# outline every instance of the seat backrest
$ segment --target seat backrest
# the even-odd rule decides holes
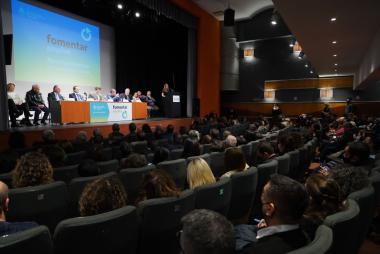
[[[200,158],[204,159],[210,166],[210,154],[201,154],[203,155],[196,156],[192,156],[187,158],[187,165],[191,160],[195,159]]]
[[[78,177],[78,165],[70,165],[72,166],[67,166],[53,169],[53,177],[55,181],[62,181],[66,183],[68,183],[74,178]]]
[[[323,254],[328,252],[332,245],[333,241],[333,230],[325,225],[320,225],[317,229],[313,241],[306,246],[296,250],[286,253],[289,254]]]
[[[252,153],[252,145],[248,143],[249,144],[240,145],[239,147],[244,154],[246,158],[246,161],[249,161],[251,157]]]
[[[98,165],[100,169],[100,173],[103,174],[111,172],[117,172],[119,168],[119,161],[115,159],[114,160],[110,160],[101,162],[97,162],[97,166]]]
[[[225,154],[224,152],[212,152],[210,155],[210,164],[209,164],[212,170],[215,177],[218,177],[222,176],[225,172],[224,158]]]
[[[136,253],[138,240],[138,217],[136,208],[132,206],[127,206],[108,212],[92,216],[72,218],[63,221],[59,223],[54,233],[54,241],[55,253]]]
[[[33,228],[13,234],[7,235],[0,237],[0,253],[5,254],[25,253],[26,252],[32,253],[47,254],[53,254],[53,244],[50,236],[49,229],[45,226],[39,226],[34,228]]]
[[[360,210],[359,215],[359,221],[360,227],[355,230],[358,234],[358,238],[356,242],[357,244],[357,250],[358,252],[367,235],[375,213],[375,192],[373,187],[370,186],[358,191],[351,193],[348,198],[356,201],[359,206]]]
[[[329,227],[333,230],[333,243],[331,249],[331,253],[345,253],[352,254],[357,253],[356,246],[357,248],[357,235],[356,228],[360,227],[359,222],[359,215],[360,209],[358,205],[355,200],[347,199],[347,206],[346,210],[336,213],[325,218],[323,224]]]
[[[147,165],[147,166],[139,168],[132,168],[122,169],[119,173],[119,177],[124,186],[124,187],[127,192],[128,199],[129,203],[134,203],[134,202],[138,195],[140,188],[144,175],[145,175],[156,168],[155,165]]]
[[[169,157],[170,157],[170,160],[176,160],[182,158],[182,156],[184,149],[182,148],[178,148],[180,149],[175,149],[171,150]]]
[[[231,197],[231,183],[230,178],[224,177],[215,183],[201,186],[194,189],[195,197],[195,209],[205,209],[212,210],[221,214],[227,216],[230,205]]]
[[[158,164],[156,167],[165,171],[170,175],[172,176],[175,182],[178,187],[183,189],[185,187],[186,179],[186,160],[184,159],[180,159],[176,160],[170,161],[165,161]]]
[[[195,197],[193,191],[189,190],[186,190],[178,197],[152,199],[140,202],[138,206],[138,211],[141,218],[141,228],[139,253],[179,253],[179,248],[176,234],[180,229],[180,219],[189,212],[194,209],[195,203]]]
[[[298,150],[294,150],[289,152],[288,153],[290,157],[290,161],[289,174],[290,177],[294,178],[296,177],[298,173],[299,161],[299,152]]]
[[[46,225],[51,230],[63,219],[67,217],[68,197],[68,191],[65,183],[59,181],[48,184],[38,186],[10,189],[9,194],[10,201],[9,206],[9,210],[7,214],[7,219],[10,221],[34,221],[42,225]]]
[[[70,182],[68,186],[69,200],[69,213],[71,217],[74,217],[79,215],[78,206],[78,202],[83,190],[87,184],[93,181],[102,177],[105,178],[110,178],[118,176],[115,172],[111,172],[109,173],[97,176],[89,177],[79,177],[74,179]]]
[[[370,175],[370,180],[375,192],[375,198],[376,206],[380,206],[380,173],[377,171],[373,171],[371,177]]]
[[[287,176],[289,175],[290,163],[290,158],[289,154],[284,154],[284,155],[276,157],[276,159],[278,162],[278,169],[277,173],[283,175]]]
[[[296,178],[300,178],[304,176],[305,172],[305,170],[309,167],[308,160],[308,151],[306,147],[304,146],[298,149],[299,153],[299,164],[298,169],[296,174]]]
[[[246,159],[250,166],[251,165],[255,165],[255,164],[257,160],[257,150],[260,143],[260,140],[255,140],[257,141],[253,141],[248,144],[251,144],[251,154],[250,158],[246,158]]]
[[[232,191],[231,202],[228,217],[231,220],[237,220],[242,218],[247,215],[251,208],[257,189],[258,171],[256,167],[251,167],[244,171],[235,173],[231,175],[231,183]]]
[[[105,147],[107,148],[103,148],[102,152],[102,156],[104,161],[109,161],[113,159],[113,148],[111,147]]]
[[[164,147],[168,146],[168,140],[166,139],[159,139],[154,142],[155,144],[155,146],[160,147]]]
[[[132,149],[133,152],[141,154],[146,154],[148,151],[148,146],[147,141],[136,141],[138,142],[133,142],[131,143]]]
[[[202,145],[201,146],[201,154],[203,154],[210,153],[211,145],[212,144],[204,144]]]
[[[72,165],[80,164],[80,163],[87,155],[88,154],[84,151],[78,151],[80,152],[70,153],[66,154],[65,165],[69,166]]]

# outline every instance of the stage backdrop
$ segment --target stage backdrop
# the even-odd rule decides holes
[[[103,86],[104,93],[108,93],[110,89],[115,87],[114,33],[112,28],[84,18],[32,1],[10,0],[1,1],[3,14],[4,34],[13,34],[13,44],[12,65],[7,66],[7,81],[16,83],[16,93],[23,94],[29,90],[32,84],[37,83],[41,85],[43,95],[46,99],[47,93],[51,91],[54,84],[61,85],[63,96],[68,97],[68,93],[72,92],[73,85],[81,86],[82,91],[93,92],[95,86]]]

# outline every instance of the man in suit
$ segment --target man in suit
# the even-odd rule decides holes
[[[258,147],[257,150],[257,165],[260,164],[267,163],[275,159],[276,157],[273,146],[268,142],[261,142]]]
[[[61,94],[61,90],[59,86],[58,85],[54,85],[53,90],[53,92],[49,93],[48,96],[48,100],[49,104],[51,102],[58,102],[64,100],[64,98]]]
[[[84,96],[80,94],[80,90],[79,86],[74,86],[73,89],[73,93],[71,93],[69,94],[69,98],[75,99],[75,101],[83,101],[86,99],[83,97]]]
[[[118,102],[122,101],[122,100],[119,95],[118,93],[117,95],[116,89],[112,89],[111,88],[110,93],[107,97],[108,100],[113,100],[113,102]]]
[[[95,87],[95,92],[90,94],[89,97],[89,98],[94,100],[97,101],[101,101],[105,100],[105,98],[103,94],[102,93],[102,88],[100,87]]]
[[[53,90],[53,92],[49,93],[48,96],[48,102],[51,113],[51,119],[52,123],[60,123],[61,118],[60,101],[62,101],[65,99],[64,98],[61,94],[61,90],[59,86],[58,85],[54,85]]]
[[[42,117],[41,124],[46,124],[46,120],[50,112],[49,108],[46,106],[44,101],[40,92],[40,87],[38,84],[34,84],[36,85],[33,85],[31,90],[26,93],[26,102],[31,110],[35,111],[34,118],[34,125],[39,125],[38,121],[39,119],[39,115],[43,112],[44,112],[43,119]]]
[[[124,93],[122,94],[120,94],[120,98],[125,102],[132,102],[133,99],[131,94],[130,93],[130,89],[128,88],[126,88]]]
[[[308,205],[309,198],[305,188],[302,184],[288,177],[276,174],[271,176],[269,182],[265,185],[261,196],[262,210],[265,218],[259,222],[255,242],[252,243],[250,247],[245,249],[244,253],[267,254],[275,254],[286,253],[305,246],[310,241],[304,231],[300,228],[299,223]]]

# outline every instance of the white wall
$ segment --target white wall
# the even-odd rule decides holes
[[[101,81],[104,94],[108,94],[111,88],[116,88],[115,44],[114,29],[111,27],[73,14],[35,1],[28,1],[35,5],[60,14],[94,25],[99,27],[100,33],[100,51]],[[11,0],[0,0],[3,22],[3,30],[4,34],[12,34]],[[31,82],[22,82],[14,80],[14,65],[6,66],[7,83],[12,82],[16,84],[16,92],[21,95],[23,95],[30,90],[33,83]],[[47,99],[47,94],[52,91],[52,87],[56,84],[60,85],[64,97],[68,99],[68,94],[72,92],[73,85],[79,85],[77,84],[62,84],[57,80],[50,83],[39,83],[43,96]],[[81,92],[87,91],[88,93],[93,91],[95,87],[89,87],[81,86]]]

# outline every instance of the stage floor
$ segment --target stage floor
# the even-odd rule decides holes
[[[142,125],[148,123],[151,127],[153,131],[157,124],[165,128],[170,124],[174,125],[177,132],[180,126],[184,126],[189,127],[194,119],[192,118],[148,118],[150,119],[145,119],[129,121],[98,123],[69,124],[61,125],[50,124],[43,126],[45,125],[26,127],[14,128],[4,132],[0,132],[0,151],[5,151],[8,147],[7,141],[9,134],[13,131],[19,131],[24,133],[26,137],[26,143],[28,147],[32,145],[35,142],[40,140],[42,132],[47,129],[52,129],[56,134],[57,139],[64,140],[70,140],[74,139],[77,135],[79,131],[86,131],[89,138],[92,134],[92,131],[96,128],[100,128],[104,137],[107,137],[112,131],[112,125],[117,122],[120,126],[120,131],[124,134],[130,133],[128,127],[131,122],[135,123],[138,129],[142,127]]]

